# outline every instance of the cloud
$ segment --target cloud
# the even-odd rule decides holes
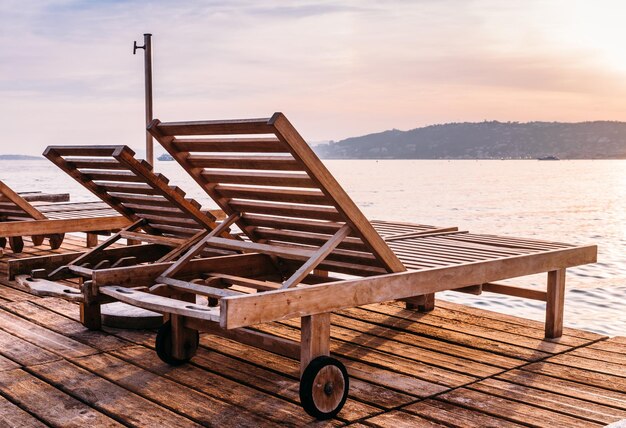
[[[143,57],[131,55],[133,39],[142,43],[142,32],[154,33],[155,111],[163,120],[206,119],[224,117],[267,116],[277,109],[286,112],[310,140],[337,139],[390,128],[411,128],[424,124],[454,120],[551,120],[616,119],[623,113],[624,71],[617,66],[605,39],[593,39],[604,33],[609,40],[621,31],[591,31],[613,21],[605,19],[610,9],[585,22],[584,43],[577,43],[576,23],[590,12],[578,3],[568,8],[568,3],[476,1],[311,1],[291,3],[280,1],[227,0],[174,2],[59,0],[53,1],[5,0],[0,5],[3,22],[0,32],[0,115],[6,138],[26,141],[25,150],[40,152],[47,143],[111,143],[108,133],[89,132],[94,123],[103,122],[120,140],[140,148],[143,140]]]

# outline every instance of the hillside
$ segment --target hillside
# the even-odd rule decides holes
[[[391,130],[319,145],[313,147],[320,157],[330,159],[493,159],[509,158],[518,159],[534,158],[550,155],[555,155],[562,159],[626,159],[626,122],[604,121],[573,123],[547,122],[531,122],[527,123],[490,121],[478,123],[453,123],[428,126],[407,131]]]

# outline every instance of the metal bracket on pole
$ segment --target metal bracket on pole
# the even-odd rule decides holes
[[[137,49],[144,49],[145,84],[145,118],[146,116],[145,128],[152,121],[153,117],[152,77],[152,53],[151,40],[152,34],[146,33],[144,36],[144,46],[138,46],[136,41],[134,41],[133,49],[133,53],[135,56]],[[154,161],[153,148],[153,139],[150,133],[146,131],[146,159],[152,166]]]

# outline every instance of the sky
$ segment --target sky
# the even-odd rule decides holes
[[[143,43],[143,32],[153,32],[154,64],[154,116],[163,121],[255,118],[282,111],[310,142],[336,140],[394,128],[405,130],[436,123],[491,120],[510,121],[549,121],[626,120],[626,2],[605,0],[588,1],[426,0],[293,1],[215,0],[202,1],[42,0],[1,0],[0,5],[0,111],[0,153],[40,154],[48,144],[126,144],[139,149],[144,143],[143,50],[132,56],[133,40]]]

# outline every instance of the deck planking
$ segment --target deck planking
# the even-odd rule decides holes
[[[626,340],[567,328],[560,339],[544,341],[542,323],[437,300],[437,308],[427,315],[409,311],[394,303],[345,309],[331,316],[331,351],[344,362],[351,376],[351,387],[348,402],[336,420],[318,423],[306,415],[299,406],[298,389],[299,361],[208,334],[201,335],[201,346],[192,363],[175,369],[160,361],[153,350],[155,332],[108,329],[90,332],[79,323],[78,305],[56,298],[31,296],[2,279],[0,287],[0,422],[13,426],[86,426],[202,426],[394,426],[600,426],[626,418]],[[0,276],[6,277],[7,258],[50,254],[85,249],[82,240],[70,234],[60,250],[27,246],[22,254],[7,253],[0,261]],[[289,320],[254,327],[280,337],[299,338],[299,320]]]

